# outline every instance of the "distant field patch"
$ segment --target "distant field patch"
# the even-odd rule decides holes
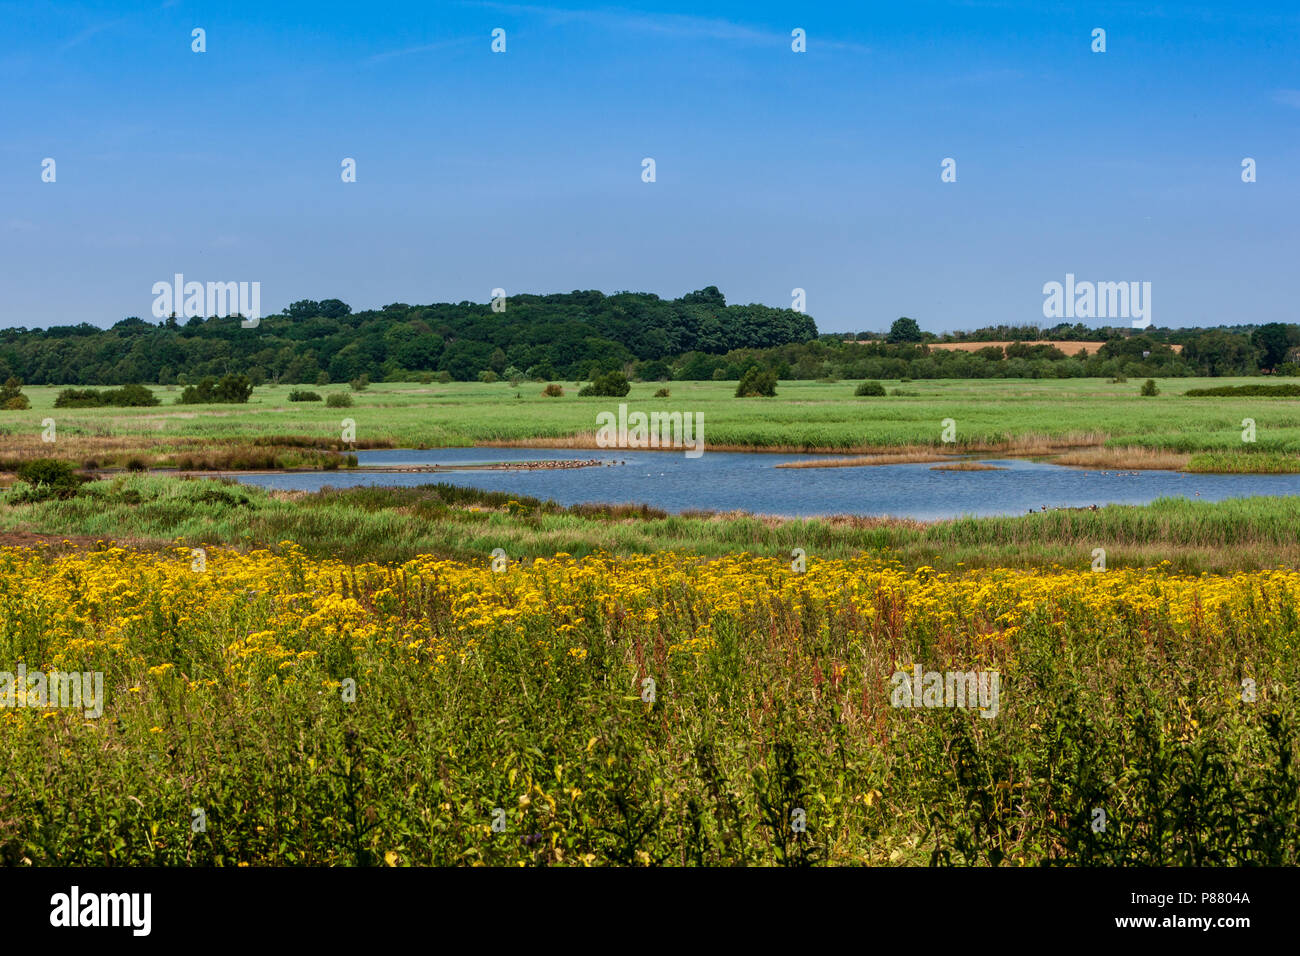
[[[1095,355],[1106,342],[1098,341],[1065,341],[1034,340],[1025,342],[999,341],[940,343],[927,343],[929,348],[934,349],[964,351],[974,352],[984,348],[993,347],[1005,348],[1014,344],[1029,346],[1052,346],[1068,356],[1075,356],[1086,350],[1089,355]],[[1182,345],[1170,345],[1176,354],[1182,351]]]

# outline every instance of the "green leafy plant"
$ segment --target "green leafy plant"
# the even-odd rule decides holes
[[[578,395],[582,397],[596,396],[607,397],[619,397],[626,396],[630,390],[630,386],[625,375],[617,371],[612,371],[596,377],[589,385],[579,390]]]
[[[776,393],[777,378],[773,371],[755,366],[750,366],[740,378],[735,394],[738,398],[761,397],[775,397]]]

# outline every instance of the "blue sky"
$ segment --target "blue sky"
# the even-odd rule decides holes
[[[1042,320],[1043,284],[1073,273],[1082,281],[1150,281],[1156,326],[1297,320],[1296,276],[1300,273],[1300,7],[1294,5],[1003,2],[807,3],[657,3],[650,7],[490,3],[313,3],[0,3],[0,326],[111,322],[150,314],[153,284],[183,272],[188,280],[261,282],[264,314],[302,298],[340,297],[359,310],[392,302],[487,301],[492,293],[639,290],[672,297],[712,283],[732,301],[787,306],[797,286],[822,331],[881,329],[903,314],[936,331]],[[357,183],[340,181],[343,157],[357,160]],[[1242,158],[1256,159],[1258,182],[1241,182]],[[192,28],[206,29],[207,52],[191,53]],[[942,159],[956,159],[957,182],[940,182]],[[807,30],[807,53],[791,52],[793,28]],[[642,158],[655,158],[657,182],[641,182]],[[41,182],[43,158],[56,159],[57,182]],[[1106,29],[1106,53],[1091,52],[1091,31]],[[506,30],[506,53],[490,51],[493,28]]]

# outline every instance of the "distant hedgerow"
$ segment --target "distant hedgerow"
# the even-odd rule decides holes
[[[1190,397],[1230,397],[1234,396],[1253,397],[1295,397],[1300,396],[1300,385],[1290,384],[1275,385],[1251,384],[1238,386],[1222,386],[1187,390],[1184,395]]]
[[[55,408],[122,407],[147,407],[156,406],[161,403],[151,390],[142,385],[127,385],[117,389],[82,389],[68,388],[60,391],[54,403]]]

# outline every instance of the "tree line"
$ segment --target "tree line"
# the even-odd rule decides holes
[[[277,315],[260,318],[255,328],[243,328],[239,317],[167,319],[157,325],[132,316],[105,330],[87,323],[32,330],[17,328],[0,331],[0,381],[12,375],[29,384],[116,385],[135,383],[186,384],[234,373],[247,375],[253,383],[323,384],[351,381],[363,376],[379,382],[432,374],[466,382],[488,374],[508,378],[577,379],[695,351],[720,354],[739,348],[765,348],[815,339],[818,329],[807,314],[759,305],[728,305],[719,289],[711,286],[672,300],[645,293],[605,295],[598,291],[508,297],[499,312],[491,305],[467,302],[414,306],[403,303],[355,313],[342,300],[300,300]]]
[[[1300,373],[1300,325],[1278,323],[1198,329],[1089,328],[1077,323],[1050,327],[1004,325],[942,335],[925,332],[913,318],[899,318],[886,333],[819,334],[813,319],[804,313],[760,305],[730,305],[712,285],[672,300],[646,293],[579,291],[564,294],[511,296],[499,305],[464,302],[415,306],[399,303],[356,313],[340,299],[302,300],[246,329],[238,317],[166,319],[156,324],[131,316],[104,330],[88,323],[44,329],[0,329],[0,382],[11,377],[26,383],[105,386],[150,383],[201,387],[205,381],[245,375],[252,385],[271,383],[322,385],[360,380],[591,380],[613,371],[641,380],[739,380],[753,366],[785,379],[1020,378],[1290,374]],[[1102,343],[1089,352],[1070,356],[1051,342],[1092,341]],[[954,342],[991,344],[963,351],[932,347]]]
[[[780,380],[846,379],[851,380],[1130,377],[1172,377],[1257,375],[1265,372],[1282,375],[1300,375],[1296,345],[1271,354],[1253,344],[1250,334],[1215,331],[1183,342],[1181,354],[1168,343],[1143,333],[1100,340],[1098,347],[1071,356],[1053,345],[1015,342],[1005,345],[988,345],[967,351],[933,348],[934,342],[891,342],[885,339],[858,340],[826,335],[815,341],[760,350],[742,349],[717,356],[695,351],[667,363],[645,363],[637,368],[642,379],[716,380],[735,381],[754,365],[771,371]],[[1298,333],[1300,327],[1287,326]]]

